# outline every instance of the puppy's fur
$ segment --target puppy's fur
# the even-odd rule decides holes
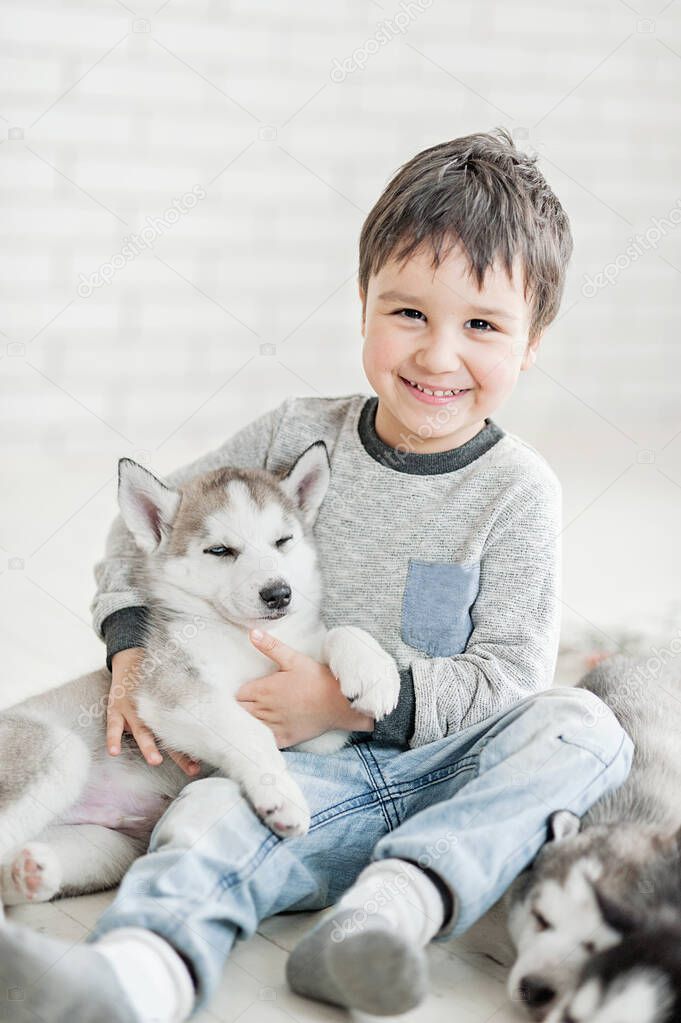
[[[681,670],[671,662],[653,675],[646,660],[613,655],[583,677],[579,685],[597,694],[614,712],[635,744],[632,768],[623,785],[605,795],[580,819],[565,809],[549,817],[547,844],[543,846],[530,869],[519,875],[497,907],[504,907],[517,956],[508,980],[509,994],[534,1020],[562,1020],[566,1003],[589,964],[610,949],[609,957],[600,960],[612,974],[619,947],[624,950],[625,921],[633,917],[645,927],[650,940],[661,892],[670,888],[679,873],[679,828],[681,824],[681,759],[677,742],[681,729]],[[594,973],[584,974],[591,983],[572,1013],[565,1011],[565,1019],[626,1023],[630,1018],[645,1023],[673,1017],[658,1015],[668,1000],[659,977],[637,977],[634,1002],[639,1016],[621,1015],[621,1004],[613,1001],[607,1011],[597,990]]]
[[[203,777],[216,770],[235,780],[262,820],[279,836],[304,835],[309,825],[308,807],[268,727],[249,713],[233,698],[240,684],[278,670],[275,664],[250,643],[248,630],[259,625],[296,650],[329,665],[347,699],[378,720],[397,706],[400,677],[395,663],[369,634],[353,626],[326,630],[320,618],[321,581],[311,529],[330,480],[327,446],[319,441],[305,450],[285,476],[258,470],[219,469],[194,478],[175,491],[129,458],[119,461],[119,507],[140,551],[133,584],[148,609],[145,652],[135,696],[139,714],[165,747],[184,751],[202,762]],[[0,877],[5,905],[97,890],[117,884],[132,861],[143,851],[154,823],[189,779],[168,756],[158,768],[147,765],[132,739],[125,734],[120,755],[112,759],[105,750],[106,711],[111,675],[101,668],[0,713]],[[348,733],[337,729],[295,748],[329,755],[346,744]]]

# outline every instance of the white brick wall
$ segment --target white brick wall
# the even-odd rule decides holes
[[[341,394],[363,388],[356,275],[358,234],[365,215],[396,167],[419,150],[446,138],[505,124],[542,153],[542,167],[571,215],[576,247],[561,318],[546,337],[537,368],[523,378],[498,419],[542,449],[564,477],[568,514],[587,502],[569,489],[576,439],[586,438],[581,454],[598,463],[595,495],[644,449],[659,449],[658,461],[634,470],[667,490],[676,501],[681,483],[681,440],[667,443],[680,427],[678,330],[681,230],[676,228],[592,298],[582,294],[584,274],[595,275],[680,199],[681,4],[603,0],[498,3],[434,1],[344,82],[333,82],[331,68],[363,47],[404,7],[393,0],[348,0],[330,5],[299,1],[137,4],[134,17],[122,3],[4,1],[0,31],[0,160],[2,247],[0,365],[0,444],[16,508],[0,522],[0,543],[7,554],[29,554],[33,536],[46,536],[88,497],[79,485],[85,463],[90,496],[110,476],[111,487],[79,514],[92,546],[70,551],[63,568],[83,562],[76,602],[81,613],[92,588],[90,573],[114,509],[113,473],[118,456],[142,451],[161,473],[217,444],[241,424],[290,394]],[[120,251],[125,239],[196,184],[206,189],[206,198],[89,299],[78,296],[78,282]],[[37,476],[73,498],[62,502],[32,500]],[[278,345],[275,357],[258,354],[263,341]]]

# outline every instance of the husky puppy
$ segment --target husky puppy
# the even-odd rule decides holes
[[[202,762],[202,777],[217,771],[233,779],[264,823],[280,836],[303,835],[310,824],[308,806],[267,726],[242,708],[233,695],[242,683],[272,672],[274,663],[251,644],[247,630],[260,625],[292,647],[329,666],[353,706],[380,719],[397,705],[400,677],[394,661],[367,632],[351,626],[326,630],[319,615],[323,588],[311,529],[331,478],[326,445],[320,440],[306,449],[284,476],[261,470],[219,469],[200,475],[174,490],[131,459],[120,459],[118,500],[122,518],[140,550],[134,586],[148,608],[146,648],[135,696],[139,713],[165,747],[184,751]],[[0,713],[0,877],[2,900],[7,905],[99,890],[117,884],[133,860],[144,851],[154,822],[190,780],[168,756],[159,767],[149,767],[131,737],[125,734],[119,757],[111,758],[105,750],[106,712],[111,676],[106,668],[91,672]],[[344,746],[349,733],[337,730],[301,744],[295,749],[330,754]]]
[[[674,890],[658,907],[639,917],[628,909],[598,895],[601,911],[608,925],[623,936],[619,943],[596,954],[586,961],[573,990],[568,991],[555,1005],[546,1018],[546,1023],[677,1023],[681,1018],[681,906],[679,886],[679,862],[670,876]]]
[[[624,918],[648,919],[658,899],[661,878],[678,869],[678,830],[681,825],[681,757],[677,746],[681,729],[681,670],[669,663],[653,677],[646,660],[617,655],[600,663],[578,683],[598,695],[614,712],[635,743],[633,766],[623,785],[599,799],[581,819],[566,810],[556,811],[548,820],[548,839],[530,868],[517,877],[502,900],[517,958],[509,974],[508,987],[511,998],[522,1006],[533,1020],[545,1020],[573,989],[582,970],[595,956],[617,946],[623,938],[622,922]],[[622,1022],[617,1014],[596,1017],[601,1020]],[[576,1013],[575,1020],[592,1020],[592,1016]],[[597,742],[598,721],[594,720],[594,737]]]

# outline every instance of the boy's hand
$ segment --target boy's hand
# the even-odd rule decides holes
[[[345,729],[351,731],[373,731],[374,718],[354,709],[341,691],[338,681],[328,667],[293,649],[271,635],[251,629],[249,637],[254,646],[278,664],[281,670],[246,683],[237,690],[236,698],[246,710],[269,726],[273,732],[278,748],[285,748],[315,737],[331,729]]]
[[[132,734],[148,764],[155,766],[160,764],[163,758],[156,744],[154,735],[139,717],[132,697],[132,693],[138,681],[137,675],[144,655],[144,648],[133,648],[117,652],[112,659],[112,681],[107,706],[107,748],[110,755],[118,755],[120,751],[120,743],[123,730]],[[198,772],[201,766],[185,754],[167,750],[169,755],[188,776],[195,776]]]

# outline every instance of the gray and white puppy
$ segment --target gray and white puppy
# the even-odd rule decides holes
[[[184,751],[202,762],[202,776],[218,771],[233,779],[263,821],[279,836],[304,835],[309,825],[309,809],[269,728],[238,704],[233,695],[242,683],[275,671],[275,664],[250,643],[248,629],[260,626],[296,650],[328,665],[353,705],[380,720],[397,705],[400,677],[394,661],[368,633],[355,627],[325,628],[320,617],[322,586],[312,528],[331,478],[326,445],[320,441],[307,448],[284,476],[257,469],[216,469],[173,489],[131,459],[120,459],[118,497],[122,518],[141,551],[133,587],[145,597],[148,614],[145,654],[134,696],[141,716],[165,747]],[[190,780],[168,756],[158,768],[147,765],[132,739],[126,735],[119,757],[111,758],[105,750],[106,706],[112,677],[106,668],[91,672],[0,713],[0,879],[5,905],[97,890],[116,885],[134,859],[143,852],[151,830],[165,807]],[[346,744],[348,732],[336,730],[297,746],[306,751],[331,754]]]
[[[508,992],[533,1020],[561,1019],[556,1010],[575,989],[582,972],[594,957],[620,944],[625,932],[621,924],[625,918],[652,919],[666,875],[678,871],[678,830],[681,825],[681,752],[681,669],[670,662],[653,674],[646,660],[617,655],[602,662],[582,679],[579,685],[597,694],[614,712],[635,743],[632,769],[624,784],[597,801],[581,819],[568,811],[558,811],[549,817],[548,840],[529,869],[518,876],[502,900],[517,957],[508,976]]]
[[[574,986],[554,1005],[546,1019],[546,1023],[677,1023],[681,1018],[681,882],[678,859],[673,868],[670,859],[668,874],[669,888],[666,892],[655,887],[650,889],[659,903],[640,915],[617,903],[613,903],[599,895],[604,920],[622,937],[618,943],[590,957],[585,963]]]

